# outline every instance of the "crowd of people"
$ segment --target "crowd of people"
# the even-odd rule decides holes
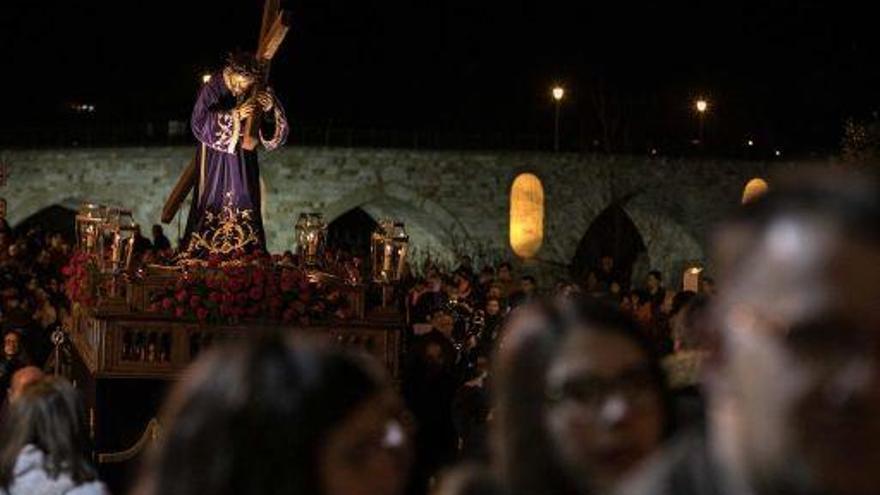
[[[3,353],[0,357],[0,386],[4,391],[8,388],[11,377],[15,370],[33,364],[42,365],[51,351],[51,333],[58,328],[69,305],[64,293],[64,280],[62,270],[69,260],[70,246],[60,233],[34,229],[17,236],[4,220],[0,222],[0,331],[3,337]]]
[[[872,181],[839,175],[784,182],[719,225],[714,236],[714,266],[719,284],[705,283],[698,294],[669,290],[655,271],[636,289],[615,275],[613,259],[603,258],[582,284],[562,283],[542,293],[533,277],[517,277],[508,263],[474,272],[466,260],[450,276],[432,268],[406,292],[404,305],[408,316],[407,359],[399,388],[371,360],[336,349],[309,346],[274,334],[205,352],[169,395],[162,415],[163,437],[142,467],[134,494],[323,494],[327,495],[480,494],[530,495],[641,494],[870,494],[880,485],[880,309],[871,290],[880,268],[880,188]],[[68,382],[23,369],[16,373],[14,396],[0,421],[0,493],[105,493],[90,464],[81,402]],[[60,489],[35,492],[33,483],[57,483]]]
[[[493,411],[490,386],[494,359],[507,315],[516,314],[518,308],[533,306],[540,301],[562,304],[575,300],[611,310],[621,318],[613,327],[639,337],[638,344],[668,370],[683,416],[695,423],[701,416],[700,399],[696,385],[706,343],[688,329],[697,326],[696,315],[714,293],[714,281],[703,277],[699,292],[673,290],[664,286],[661,272],[654,270],[646,275],[643,285],[637,287],[615,266],[614,257],[606,255],[597,260],[582,282],[559,281],[549,291],[542,291],[532,275],[517,276],[512,265],[505,262],[475,271],[469,258],[465,257],[454,271],[447,273],[429,264],[422,277],[409,281],[410,288],[405,299],[405,310],[408,317],[407,366],[403,374],[402,394],[419,427],[417,431],[411,493],[425,493],[441,470],[461,461],[486,462],[489,458],[488,430]]]

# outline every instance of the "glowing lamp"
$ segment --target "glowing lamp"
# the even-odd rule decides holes
[[[746,204],[752,202],[764,195],[768,191],[769,187],[768,183],[764,180],[760,178],[752,178],[746,185],[743,191],[741,203]]]
[[[523,258],[530,258],[535,256],[541,248],[544,234],[544,193],[542,183],[538,177],[530,173],[526,173],[518,175],[512,184],[510,196],[510,219],[509,234],[511,247],[515,254]]]

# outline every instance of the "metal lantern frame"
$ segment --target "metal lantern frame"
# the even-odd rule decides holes
[[[387,285],[399,281],[403,273],[409,248],[409,237],[405,229],[405,225],[402,221],[382,220],[371,237],[371,248],[372,274],[374,282]]]
[[[104,248],[104,238],[103,236],[104,226],[107,221],[108,209],[106,206],[94,203],[83,203],[80,207],[75,219],[77,248],[81,251],[100,258]]]
[[[295,230],[296,252],[301,263],[309,267],[314,267],[319,265],[323,257],[326,246],[327,232],[328,227],[324,221],[321,213],[311,212],[313,213],[301,213],[295,225]]]

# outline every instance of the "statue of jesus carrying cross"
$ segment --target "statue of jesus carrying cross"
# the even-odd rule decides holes
[[[179,180],[164,208],[162,219],[166,224],[173,218],[189,191],[193,189],[193,197],[179,259],[184,260],[216,258],[229,261],[243,254],[267,250],[262,220],[259,172],[256,149],[259,144],[271,151],[286,142],[289,128],[284,109],[267,82],[269,65],[288,28],[288,15],[279,9],[279,0],[266,0],[260,45],[256,53],[236,52],[230,54],[225,67],[202,86],[191,117],[191,128],[200,145],[196,155]]]

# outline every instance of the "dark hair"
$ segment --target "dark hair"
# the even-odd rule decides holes
[[[527,281],[533,284],[536,284],[536,278],[530,275],[525,275],[521,277],[521,281]]]
[[[205,494],[321,494],[318,459],[321,445],[328,435],[360,405],[387,387],[384,376],[367,362],[348,354],[328,349],[290,345],[274,335],[234,347],[218,348],[201,358],[186,380],[177,387],[166,405],[168,420],[163,443],[142,477],[137,493],[142,495]]]
[[[8,490],[14,481],[14,466],[21,451],[27,444],[32,444],[45,454],[44,469],[53,478],[66,472],[76,484],[94,480],[97,474],[88,461],[90,446],[83,405],[77,392],[65,378],[52,377],[43,379],[28,386],[17,400],[10,407],[0,430],[0,488]]]
[[[252,53],[240,50],[236,50],[229,53],[226,60],[226,65],[235,72],[256,79],[262,76],[264,68]]]
[[[662,273],[658,270],[650,270],[648,274],[649,276],[653,276],[655,278],[659,281],[663,281]]]
[[[511,263],[504,261],[506,262],[503,262],[498,265],[498,270],[505,268],[509,270],[510,271],[512,270],[512,266]]]

